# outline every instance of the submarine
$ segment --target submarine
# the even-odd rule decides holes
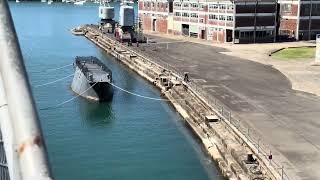
[[[75,59],[74,66],[75,72],[73,80],[71,86],[72,91],[81,96],[87,99],[102,102],[111,101],[113,97],[112,76],[112,71],[96,57],[90,56],[83,57],[77,56]]]

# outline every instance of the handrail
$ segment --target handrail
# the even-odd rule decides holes
[[[0,73],[2,80],[3,86],[6,96],[7,106],[9,114],[9,119],[12,127],[14,139],[13,139],[15,146],[13,150],[18,152],[19,167],[13,167],[20,169],[21,179],[44,180],[48,180],[52,179],[51,173],[48,162],[44,139],[40,128],[40,124],[27,75],[18,41],[9,9],[7,0],[0,0]]]
[[[234,130],[237,130],[236,134],[238,133],[244,138],[246,138],[247,142],[251,144],[253,149],[254,153],[258,154],[262,162],[269,168],[271,172],[275,177],[276,179],[287,180],[293,179],[289,176],[281,163],[275,161],[275,159],[268,160],[270,150],[266,145],[262,143],[263,140],[259,138],[258,139],[254,139],[255,136],[258,137],[250,131],[250,127],[234,117],[229,109],[221,102],[217,99],[209,95],[201,89],[196,84],[192,82],[185,83],[199,98],[204,100],[207,105],[212,108],[221,119],[230,127]],[[174,67],[163,61],[159,59],[156,62],[150,58],[142,54],[127,47],[122,44],[117,42],[116,45],[145,60],[161,69],[166,69],[171,71],[173,75],[182,80],[183,80],[183,74],[178,70]],[[102,32],[97,31],[89,26],[89,28],[99,34]]]

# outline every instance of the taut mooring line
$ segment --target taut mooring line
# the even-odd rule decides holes
[[[81,93],[74,97],[70,99],[58,104],[54,106],[50,106],[45,108],[41,108],[40,110],[44,110],[55,109],[60,107],[65,104],[70,102],[82,95],[90,89],[95,85],[99,82],[97,82],[95,83],[87,89]]]
[[[110,84],[114,87],[122,91],[132,95],[146,99],[158,101],[167,101],[167,102],[171,100],[159,98],[155,98],[146,96],[131,92],[120,87],[114,84],[109,82],[109,84]],[[186,100],[184,99],[174,99],[177,100]]]
[[[68,67],[73,65],[73,63],[69,64],[59,67],[50,69],[48,69],[40,71],[31,71],[31,73],[36,73],[45,72],[49,72],[54,71]]]
[[[67,64],[67,65],[56,68],[45,70],[48,72],[57,70],[62,69],[66,67],[70,67],[69,66],[73,65],[73,63],[69,64]]]
[[[35,88],[45,86],[51,84],[52,84],[59,81],[63,80],[69,77],[74,75],[74,73],[71,74],[67,76],[53,81],[46,83],[34,86],[37,87]]]

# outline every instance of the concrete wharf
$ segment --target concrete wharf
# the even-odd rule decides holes
[[[96,26],[83,26],[83,30],[86,37],[100,47],[117,58],[121,62],[160,88],[176,109],[184,118],[186,122],[200,139],[208,152],[218,165],[223,175],[230,179],[250,179],[259,174],[256,167],[245,163],[247,153],[254,153],[258,158],[260,172],[263,179],[300,179],[304,176],[314,180],[317,176],[308,172],[316,165],[309,161],[301,162],[310,165],[306,171],[299,164],[295,165],[295,158],[300,158],[293,155],[289,156],[282,151],[292,147],[291,151],[299,151],[298,143],[293,139],[291,129],[285,129],[289,126],[282,127],[284,121],[278,119],[265,111],[257,102],[266,102],[270,108],[276,109],[277,103],[281,103],[279,108],[284,109],[287,102],[290,109],[298,103],[290,104],[294,99],[282,95],[290,92],[290,82],[279,72],[271,67],[244,60],[238,61],[237,58],[220,54],[223,49],[192,43],[181,43],[172,41],[168,44],[168,39],[162,38],[156,39],[154,45],[135,47],[128,47],[119,43],[109,36],[101,33]],[[187,70],[191,76],[191,83],[183,83],[183,86],[174,86],[168,90],[161,81],[161,77],[167,77],[180,80],[181,74]],[[218,115],[219,122],[209,122],[205,119],[210,115]],[[306,95],[296,92],[292,96],[306,100]],[[273,161],[268,161],[269,149],[273,156]],[[279,92],[286,103],[279,101]],[[281,163],[286,163],[283,169]],[[281,142],[285,147],[279,146]]]

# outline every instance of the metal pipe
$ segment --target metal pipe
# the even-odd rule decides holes
[[[309,29],[308,36],[308,40],[311,40],[311,32],[312,18],[313,4],[313,0],[310,0],[310,5],[309,18],[309,22],[308,31]]]
[[[0,0],[0,72],[2,79],[8,105],[10,119],[13,129],[14,140],[16,145],[15,149],[18,153],[19,162],[20,166],[22,179],[43,180],[48,180],[52,179],[47,157],[45,145],[41,130],[39,121],[32,95],[28,79],[17,38],[10,12],[7,0]]]
[[[15,145],[14,142],[14,138],[12,125],[10,119],[6,97],[4,90],[1,75],[0,78],[0,125],[3,141],[6,158],[7,162],[10,179],[11,180],[21,180],[20,171],[21,173],[20,169],[17,152],[14,149]]]
[[[278,34],[277,32],[278,32],[277,28],[278,30],[278,18],[280,18],[279,15],[280,17],[280,12],[278,12],[278,0],[276,0],[275,3],[275,13],[274,17],[275,15],[274,24],[274,37],[273,42],[276,43]]]

